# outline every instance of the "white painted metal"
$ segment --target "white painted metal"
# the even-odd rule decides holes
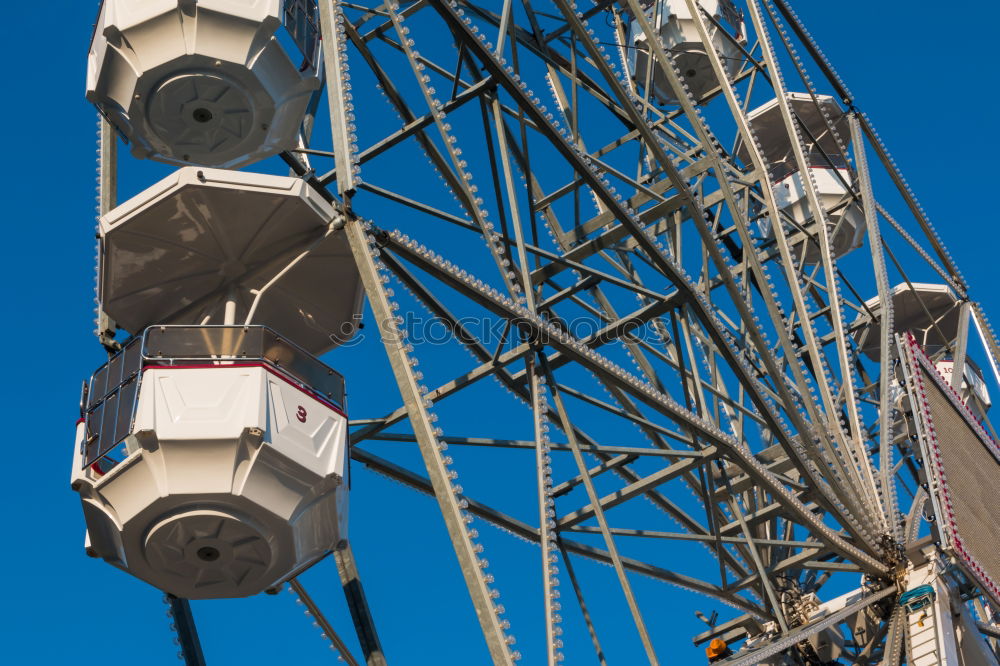
[[[342,231],[338,231],[333,208],[301,179],[222,170],[185,167],[116,208],[101,219],[103,246],[102,304],[124,329],[134,333],[152,324],[181,323],[224,323],[228,301],[235,321],[244,322],[257,300],[252,323],[265,323],[315,355],[351,339],[361,318],[362,285]]]
[[[719,85],[707,55],[696,24],[685,0],[657,0],[645,3],[648,18],[659,35],[663,46],[673,54],[677,68],[695,99],[699,99]],[[650,93],[659,103],[676,104],[679,100],[664,74],[650,57],[646,36],[636,20],[630,25],[628,67],[637,84],[643,88],[650,77]],[[734,31],[733,36],[726,36],[717,27],[712,30],[712,47],[722,54],[728,74],[733,77],[743,65],[743,55],[733,40],[745,44],[743,23],[730,0],[706,0],[700,3],[704,11],[719,21],[726,21]],[[654,65],[653,73],[649,72],[651,61]]]
[[[864,214],[859,204],[851,201],[851,195],[845,184],[851,184],[852,180],[849,170],[812,167],[812,176],[816,184],[817,193],[827,213],[831,251],[838,258],[860,245],[864,227]],[[796,171],[777,183],[774,188],[776,201],[782,211],[787,214],[801,227],[808,228],[812,223],[812,217],[801,172]],[[804,264],[816,264],[822,259],[818,243],[802,241],[793,246],[793,252]],[[765,234],[771,238],[774,234],[769,217],[761,225]]]
[[[959,662],[951,602],[951,591],[943,578],[944,566],[932,550],[928,562],[922,566],[910,569],[906,583],[906,590],[913,590],[921,586],[930,585],[935,592],[933,602],[920,609],[906,614],[908,665],[913,666],[956,666],[963,662]]]
[[[954,621],[958,655],[962,666],[997,666],[998,660],[987,643],[983,635],[979,630],[974,619],[968,609],[964,605],[960,605]]]
[[[311,69],[301,72],[273,36],[281,24],[281,0],[105,0],[90,48],[86,95],[131,142],[133,156],[173,163],[228,167],[242,166],[293,147],[311,94],[320,87],[319,80]]]
[[[970,359],[966,359],[963,369],[961,384],[958,391],[966,405],[982,420],[985,413],[991,406],[991,401],[986,383],[980,369]],[[939,361],[934,365],[948,383],[952,382],[954,361],[949,359]]]
[[[250,596],[279,583],[324,557],[346,534],[348,492],[345,484],[347,417],[293,385],[275,371],[261,367],[229,367],[221,365],[207,368],[147,368],[142,379],[135,422],[126,444],[128,457],[103,475],[95,466],[84,469],[82,455],[83,424],[78,426],[72,480],[82,497],[92,553],[167,592],[189,599]]]
[[[834,98],[828,95],[811,95],[807,93],[787,92],[785,96],[798,124],[805,130],[805,138],[809,144],[807,148],[818,148],[832,157],[840,154],[839,144],[828,126],[828,121],[838,135],[845,141],[849,140],[850,133],[848,116]],[[762,154],[767,164],[773,168],[781,163],[793,161],[791,139],[782,123],[779,103],[775,97],[747,114],[747,119],[760,145]],[[735,153],[744,164],[751,164],[750,155],[746,145],[741,142]]]
[[[911,332],[921,345],[937,348],[953,343],[958,332],[959,300],[947,285],[911,282],[898,284],[891,290],[893,333]],[[879,351],[877,333],[871,332],[863,338],[867,325],[856,332],[856,340],[864,342],[862,350],[869,358],[877,359]],[[882,307],[878,297],[874,297],[865,302],[866,308],[874,315],[876,330],[881,316]]]
[[[819,200],[826,213],[831,254],[836,258],[860,246],[864,232],[864,213],[859,201],[855,201],[849,187],[853,186],[853,177],[842,157],[837,135],[850,146],[850,136],[847,116],[832,97],[788,92],[786,98],[807,139],[808,156],[812,180]],[[791,141],[783,123],[777,98],[773,99],[748,114],[747,118],[762,147],[762,153],[774,179],[774,190],[776,202],[782,212],[790,216],[796,225],[809,231],[814,222],[803,176],[795,162]],[[821,261],[820,243],[800,240],[793,246],[793,254],[805,264],[815,264]],[[774,238],[773,222],[768,217],[761,221],[761,228],[765,235]],[[750,164],[750,153],[741,141],[736,152],[744,164]],[[799,235],[795,226],[787,225],[789,236]],[[834,159],[832,164],[826,158]]]

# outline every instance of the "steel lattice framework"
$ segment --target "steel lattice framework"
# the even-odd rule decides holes
[[[593,643],[597,663],[613,663],[583,599],[589,584],[573,566],[585,558],[610,565],[635,629],[632,636],[650,663],[670,663],[666,642],[650,629],[658,601],[635,590],[652,578],[699,594],[727,610],[695,642],[757,640],[724,664],[750,664],[785,650],[791,663],[813,663],[806,637],[849,620],[845,655],[851,663],[902,663],[903,616],[894,603],[907,549],[917,538],[927,498],[913,441],[897,410],[893,378],[897,357],[891,288],[895,283],[944,282],[984,326],[989,355],[1000,356],[984,314],[874,128],[786,0],[747,0],[742,40],[727,35],[742,56],[735,71],[715,48],[705,51],[718,85],[696,99],[670,52],[662,46],[640,0],[365,1],[319,1],[331,132],[281,158],[339,209],[379,334],[402,399],[397,409],[353,421],[352,460],[436,499],[493,662],[509,665],[521,658],[510,632],[541,632],[526,618],[505,616],[474,525],[490,524],[537,545],[541,586],[532,602],[544,607],[545,654],[523,654],[529,663],[559,663],[564,643]],[[748,111],[773,98],[813,222],[801,225],[776,201],[777,178]],[[346,544],[336,557],[367,664],[392,663],[393,645],[383,651],[361,590],[354,555]],[[449,424],[447,405],[501,404],[520,435],[458,431]],[[630,21],[649,45],[650,70],[665,78],[678,103],[661,105],[628,69]],[[848,194],[834,207],[821,200],[813,170],[817,160],[849,164]],[[814,618],[803,611],[804,598],[860,580],[863,593],[837,613]],[[864,235],[851,253],[836,256],[832,216],[850,205],[863,211]],[[465,449],[475,450],[474,465],[520,471],[533,451],[534,477],[498,471],[495,483],[457,484]],[[102,133],[102,212],[115,206],[115,137],[105,124]],[[810,98],[836,150],[825,149],[797,114],[789,92]],[[173,600],[187,660],[202,661],[187,602]],[[448,331],[445,353],[413,333],[407,323],[429,316]],[[292,585],[349,664],[358,662],[296,580]],[[694,0],[685,0],[705,44],[722,26]],[[415,445],[423,465],[408,466],[392,461],[384,441]],[[833,118],[819,96],[832,94],[843,104],[842,118]],[[304,136],[326,118],[316,97]],[[102,314],[99,327],[109,345],[115,323]],[[417,366],[423,354],[454,360]],[[433,575],[453,576],[453,561]],[[695,551],[712,564],[690,562]],[[984,604],[974,589],[969,603]]]

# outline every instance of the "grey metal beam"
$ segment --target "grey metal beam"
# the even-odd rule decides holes
[[[377,632],[376,627],[361,581],[355,557],[349,542],[345,540],[333,552],[342,586],[367,666],[388,666]]]
[[[644,649],[651,666],[657,666],[659,662],[647,628],[633,591],[613,537],[609,532],[605,514],[592,480],[587,473],[587,468],[572,427],[569,415],[566,410],[554,376],[544,366],[544,359],[542,359],[555,408],[563,425],[563,430],[568,438],[579,473],[583,475],[583,481],[593,512],[600,526],[606,547],[614,568]]]
[[[593,454],[608,454],[633,458],[640,456],[663,457],[699,458],[705,455],[700,451],[597,444],[586,444],[580,443],[582,452]],[[534,442],[525,440],[505,440],[490,438],[461,437],[445,435],[439,438],[450,445],[467,446],[477,446],[520,449],[535,449]],[[415,438],[412,434],[398,433],[379,433],[364,437],[364,441],[416,442]],[[572,451],[567,444],[550,443],[550,448],[554,451]],[[380,424],[384,421],[379,419]]]
[[[306,607],[306,614],[312,617],[317,625],[322,629],[325,638],[329,640],[338,653],[340,658],[350,666],[360,666],[343,640],[339,635],[297,578],[293,578],[289,583],[292,590]]]
[[[423,397],[415,376],[408,346],[395,320],[394,310],[384,287],[383,278],[373,255],[378,250],[369,245],[368,232],[360,219],[352,216],[346,221],[345,231],[375,318],[376,324],[397,383],[437,500],[491,656],[494,664],[512,666],[514,662],[500,618],[492,598],[478,553],[470,535],[457,491],[452,484],[428,407],[430,400]]]
[[[338,0],[319,0],[319,6],[324,64],[325,81],[330,112],[330,119],[334,152],[338,172],[337,189],[341,196],[350,195],[356,188],[356,178],[359,168],[356,163],[357,146],[353,131],[354,118],[352,97],[348,82],[350,78],[346,58],[347,37],[343,25],[345,21]]]
[[[627,501],[632,498],[671,480],[720,455],[720,451],[714,445],[702,449],[703,458],[690,458],[677,462],[632,483],[619,490],[599,498],[598,503],[594,501],[578,510],[565,514],[557,523],[560,529],[571,527],[595,515],[598,511],[602,512]],[[582,472],[584,485],[591,478],[586,468]]]
[[[165,599],[170,609],[170,613],[179,643],[181,656],[187,666],[205,666],[206,663],[200,642],[189,600],[179,598],[173,595],[167,594]]]
[[[625,569],[717,599],[729,605],[765,618],[768,613],[741,596],[733,594],[716,585],[633,558],[623,557],[622,562]],[[433,488],[428,480],[402,467],[358,447],[353,447],[351,455],[354,460],[369,467],[374,471],[428,495],[433,495]],[[472,498],[467,497],[469,512],[522,538],[535,542],[539,540],[539,530]],[[610,565],[611,559],[607,551],[585,544],[562,538],[558,542],[570,552]]]
[[[114,127],[102,116],[98,117],[98,215],[103,216],[110,212],[117,204],[118,177],[117,173],[118,137]],[[102,345],[110,352],[116,351],[121,345],[114,339],[117,327],[114,321],[104,310],[100,300],[103,294],[103,275],[104,247],[103,240],[98,232],[96,264],[95,268],[97,281],[95,334]]]

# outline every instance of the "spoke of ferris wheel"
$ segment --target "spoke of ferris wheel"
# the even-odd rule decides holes
[[[333,149],[339,171],[339,178],[337,184],[338,193],[342,196],[356,189],[356,169],[354,162],[357,151],[357,147],[352,139],[354,114],[348,82],[346,55],[347,40],[343,26],[346,21],[339,2],[321,0],[319,4],[320,24],[323,37],[323,60],[325,68],[326,89],[330,111],[330,121]]]
[[[643,538],[685,541],[698,541],[717,540],[723,543],[736,543],[745,544],[749,542],[745,537],[706,535],[702,536],[675,532],[661,532],[653,530],[617,528],[609,528],[610,533],[616,535]],[[780,546],[790,548],[799,548],[820,551],[824,550],[824,545],[814,541],[798,541],[779,539],[758,538],[753,541],[759,546]],[[592,526],[576,526],[563,531],[582,533],[594,533],[600,529]]]
[[[900,535],[898,516],[899,510],[892,473],[892,456],[893,422],[891,404],[891,383],[886,379],[891,375],[894,349],[892,337],[892,299],[883,249],[867,160],[866,149],[861,133],[861,128],[857,113],[851,113],[849,118],[852,141],[855,147],[855,162],[860,183],[861,196],[881,311],[879,365],[880,369],[879,404],[879,435],[881,444],[879,448],[879,487],[883,497],[885,515],[892,533],[897,539]]]
[[[952,261],[950,255],[938,236],[923,210],[870,121],[864,113],[859,113],[859,119],[862,129],[872,144],[883,166],[890,176],[925,235],[931,243],[939,258],[949,271],[951,278],[955,279],[961,286],[957,291],[965,292],[968,288],[964,280]],[[785,0],[773,0],[775,4],[830,83],[837,91],[843,101],[853,108],[855,104],[854,98],[808,31]]]
[[[661,66],[667,74],[670,80],[672,85],[676,85],[677,89],[680,89],[681,84],[679,76],[675,70],[673,63],[669,61],[667,56],[663,48],[659,46],[659,42],[650,36],[652,30],[648,23],[643,16],[638,19],[640,24],[647,33],[647,38],[652,46],[654,54],[660,61]],[[686,113],[696,128],[704,145],[708,146],[714,139],[708,135],[707,130],[700,121],[700,116],[694,109],[693,102],[685,96],[682,96],[681,101]],[[730,212],[734,218],[739,219],[740,214],[732,194],[728,187],[728,182],[724,179],[719,179],[719,183],[723,190]],[[763,270],[757,262],[753,252],[747,254],[752,258],[754,271],[757,276],[758,283],[764,282]],[[824,396],[827,406],[828,414],[833,414],[836,410],[834,405],[832,396],[827,392]],[[772,300],[768,304],[768,308],[771,313],[772,318],[781,316],[778,312],[776,303]],[[747,241],[744,225],[737,225],[743,232],[745,246],[752,246]],[[711,240],[703,230],[706,240],[706,244],[710,249],[714,246]],[[722,173],[722,166],[715,157],[715,167],[718,172]],[[713,64],[719,67],[719,72],[722,72],[717,60],[717,55],[713,52],[710,56],[715,55]],[[719,80],[724,82],[723,88],[728,86],[724,73]],[[783,343],[787,348],[790,344],[786,336],[783,336]],[[831,455],[828,457],[839,461],[839,456]],[[763,171],[761,165],[756,165],[759,173]],[[814,421],[818,418],[813,408],[813,417]],[[854,511],[861,514],[859,507],[855,507]],[[697,224],[698,223],[704,226],[704,223],[699,221],[694,215]],[[709,155],[715,155],[714,151],[707,151]],[[721,259],[716,259],[717,263],[722,264]],[[634,12],[638,11],[634,5],[632,8]],[[778,210],[775,205],[772,210]],[[779,326],[779,336],[782,329]],[[767,291],[765,289],[765,295],[769,295]],[[764,346],[761,342],[757,346]],[[811,348],[818,352],[816,347]],[[772,375],[777,373],[772,370]],[[804,431],[800,426],[799,431]],[[704,24],[700,25],[704,30]],[[821,387],[826,386],[822,382]],[[837,428],[835,432],[841,432]],[[735,301],[739,297],[734,297]],[[797,367],[793,365],[793,370]]]
[[[637,604],[633,591],[613,537],[608,530],[608,524],[600,503],[592,480],[587,473],[587,467],[577,442],[570,418],[557,388],[555,378],[545,364],[544,356],[540,354],[540,359],[563,431],[566,435],[579,471],[584,477],[583,483],[598,522],[607,549],[634,622],[650,664],[655,666],[659,663],[652,645],[648,631]]]
[[[525,357],[526,369],[530,379],[530,395],[534,437],[537,490],[537,498],[539,510],[539,542],[541,553],[542,579],[542,596],[545,616],[546,660],[549,666],[555,666],[559,658],[556,629],[559,616],[556,611],[559,607],[556,600],[558,596],[555,563],[559,560],[555,554],[556,540],[555,506],[553,494],[551,449],[548,434],[547,406],[544,402],[542,375],[533,354]]]
[[[488,586],[493,577],[485,574],[486,560],[479,557],[482,546],[474,542],[473,531],[468,528],[469,517],[465,510],[460,487],[452,482],[457,474],[448,469],[451,459],[444,456],[430,411],[432,401],[425,396],[416,377],[415,359],[410,356],[412,346],[406,343],[396,321],[395,306],[383,284],[390,279],[380,269],[373,237],[368,234],[359,218],[349,217],[345,226],[352,253],[359,270],[394,375],[409,416],[431,484],[445,523],[492,659],[495,664],[513,665],[515,658],[509,647],[514,638],[506,634],[507,621],[501,620],[499,608],[493,603],[497,593]]]
[[[745,598],[717,585],[633,558],[623,557],[622,562],[625,569],[711,597],[731,606],[759,616],[766,616],[767,612]],[[376,472],[428,495],[433,495],[431,484],[427,479],[387,460],[378,457],[359,447],[353,447],[352,459],[367,466]],[[538,543],[540,537],[538,529],[473,499],[467,497],[469,512],[498,527],[518,537]],[[570,552],[607,564],[611,564],[610,554],[602,549],[561,537],[558,542]]]
[[[535,447],[536,482],[539,522],[539,541],[541,553],[542,581],[542,595],[545,615],[546,661],[549,666],[555,666],[563,657],[559,650],[561,646],[558,607],[557,574],[555,503],[552,494],[552,463],[548,432],[548,407],[544,392],[542,367],[537,363],[534,352],[525,357],[525,371],[529,383],[528,396],[530,400]],[[497,136],[508,205],[507,212],[515,240],[518,259],[517,264],[520,271],[519,283],[523,288],[525,307],[537,316],[535,292],[531,285],[527,255],[518,202],[517,190],[506,146],[507,134],[498,130]],[[490,160],[499,204],[502,199],[499,190],[499,180],[491,142],[490,143]],[[492,109],[497,128],[505,126],[498,101],[494,96],[492,103]],[[511,7],[510,0],[505,0],[504,19],[509,19]],[[484,120],[488,112],[485,103],[482,109]]]
[[[646,448],[631,446],[623,446],[601,444],[597,445],[581,445],[581,449],[586,453],[604,453],[630,459],[645,456],[660,458],[664,457],[699,458],[704,456],[703,451],[672,449]],[[510,440],[475,437],[461,437],[445,435],[440,438],[450,446],[464,446],[519,449],[536,449],[535,440]],[[414,435],[405,433],[378,433],[366,437],[359,441],[416,442]],[[549,443],[550,449],[558,451],[569,451],[567,444]],[[573,390],[563,385],[559,385],[560,390],[567,394],[573,394]],[[560,494],[559,487],[555,487],[553,493]],[[582,395],[577,391],[575,397]],[[358,423],[352,420],[352,425]]]
[[[391,233],[388,238],[396,243],[395,247],[406,251],[407,259],[459,291],[474,298],[496,314],[516,318],[535,335],[545,335],[549,345],[589,370],[596,373],[625,391],[632,397],[674,419],[678,419],[694,432],[708,441],[722,445],[739,466],[770,492],[775,493],[779,502],[786,502],[789,510],[813,529],[817,529],[835,550],[842,550],[846,556],[876,571],[883,570],[883,565],[860,550],[842,541],[826,527],[769,472],[751,455],[738,446],[715,426],[690,413],[666,396],[624,372],[614,364],[558,329],[534,317],[508,299],[475,284],[474,278],[464,273],[460,275],[455,267],[413,241],[401,240]]]

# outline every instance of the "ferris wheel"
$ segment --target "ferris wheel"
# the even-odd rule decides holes
[[[989,418],[990,386],[1000,386],[1000,350],[993,328],[874,127],[787,0],[410,0],[103,0],[90,46],[87,95],[101,113],[97,334],[109,358],[84,384],[71,473],[87,524],[86,551],[166,593],[185,663],[205,664],[190,601],[245,597],[291,588],[342,661],[371,666],[406,662],[409,647],[382,640],[362,582],[395,573],[366,568],[365,552],[351,547],[351,468],[363,467],[434,501],[454,554],[425,576],[461,580],[492,663],[676,663],[671,645],[692,639],[710,664],[996,665],[1000,641],[1000,521],[989,503],[1000,466],[1000,443]],[[370,366],[392,407],[375,415],[348,408],[352,376],[335,368],[349,354],[380,355]],[[337,627],[298,577],[315,567],[337,570],[353,622]],[[177,169],[132,198],[118,201],[117,170],[131,158],[163,162]],[[664,585],[682,589],[705,626],[693,636],[670,631]]]

